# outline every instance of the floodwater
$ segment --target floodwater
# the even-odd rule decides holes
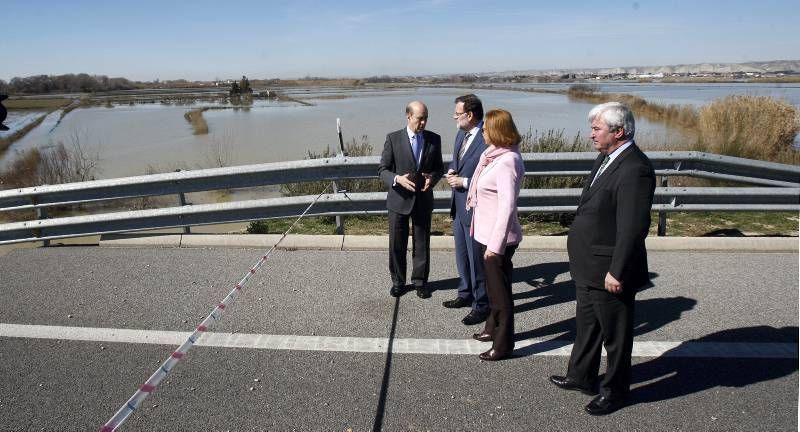
[[[380,154],[386,134],[405,127],[404,106],[411,100],[421,100],[429,106],[429,129],[442,135],[444,153],[451,153],[456,130],[452,115],[454,98],[470,90],[434,87],[383,90],[321,89],[297,89],[292,91],[293,96],[307,99],[314,106],[306,106],[295,102],[259,101],[245,109],[203,102],[187,105],[139,104],[74,109],[57,124],[58,116],[54,114],[9,149],[0,159],[0,165],[7,163],[16,152],[31,148],[42,148],[62,142],[67,145],[77,142],[100,157],[99,179],[214,166],[214,160],[222,160],[228,165],[237,165],[303,159],[311,152],[320,153],[326,148],[337,149],[336,119],[341,117],[344,140],[361,140],[364,135],[372,146],[374,155]],[[504,108],[512,113],[521,132],[532,131],[562,130],[569,140],[579,133],[585,139],[588,135],[586,116],[593,104],[569,101],[565,95],[521,92],[497,89],[473,91],[483,100],[485,109]],[[684,103],[699,105],[730,94],[765,95],[784,99],[800,107],[800,85],[722,84],[631,84],[606,83],[599,86],[601,91],[632,93],[657,103]],[[652,149],[682,138],[676,132],[668,130],[662,125],[637,119],[636,141]],[[189,110],[207,106],[221,107],[203,113],[209,127],[209,135],[195,135],[184,115]],[[528,84],[538,88],[567,88],[562,84]]]

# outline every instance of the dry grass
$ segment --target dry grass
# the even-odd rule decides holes
[[[38,149],[33,149],[28,151],[21,153],[14,158],[6,169],[0,173],[0,189],[7,189],[27,187],[36,185],[38,181],[38,168],[41,162],[42,156]]]
[[[663,123],[671,127],[679,127],[687,129],[696,129],[698,117],[697,111],[693,107],[686,105],[661,105],[648,102],[644,99],[633,95],[620,93],[605,93],[596,91],[595,87],[584,85],[574,85],[567,91],[568,99],[599,104],[611,101],[621,102],[631,108],[635,115],[646,118],[651,121]]]
[[[694,150],[746,158],[793,164],[800,164],[800,153],[793,146],[793,141],[800,130],[800,113],[797,108],[787,102],[763,96],[729,96],[715,101],[698,111],[690,106],[653,104],[633,95],[597,92],[592,86],[576,85],[567,92],[570,99],[596,103],[619,101],[629,106],[637,117],[643,117],[649,120],[680,128],[686,135],[687,142],[670,144],[670,150]]]
[[[794,138],[800,130],[799,111],[789,103],[763,96],[739,96],[733,95],[714,101],[700,111],[698,123],[699,139],[696,146],[697,150],[752,159],[758,159],[774,161],[787,160],[792,163],[798,163],[798,153],[793,147]]]
[[[194,135],[201,135],[208,134],[209,130],[208,125],[203,116],[203,112],[209,108],[200,108],[193,110],[189,111],[184,114],[185,119],[192,125]]]

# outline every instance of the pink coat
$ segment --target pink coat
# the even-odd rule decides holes
[[[518,219],[517,208],[517,201],[524,173],[524,166],[520,155],[516,150],[500,155],[482,170],[476,184],[476,204],[473,210],[472,229],[475,240],[482,244],[486,245],[487,249],[497,254],[504,254],[506,245],[516,245],[522,240],[522,230]]]

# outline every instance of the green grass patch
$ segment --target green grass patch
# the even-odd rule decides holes
[[[682,212],[667,214],[667,236],[676,237],[725,236],[798,236],[798,224],[800,217],[795,212]],[[569,229],[570,219],[560,215],[524,214],[519,216],[524,234],[530,236],[543,236],[566,235]],[[345,234],[350,235],[388,235],[388,221],[385,215],[344,216]],[[301,220],[291,233],[302,234],[330,235],[335,234],[335,217],[308,217]],[[283,234],[296,219],[292,218],[250,222],[247,232],[253,234]],[[432,235],[451,235],[451,221],[448,215],[434,214],[432,218]],[[658,214],[654,212],[651,219],[650,236],[657,236]]]

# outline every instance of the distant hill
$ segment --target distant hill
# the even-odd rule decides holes
[[[510,76],[517,75],[561,75],[566,74],[589,75],[593,74],[600,75],[625,74],[710,74],[749,73],[770,73],[783,72],[800,73],[800,60],[778,60],[769,61],[738,63],[709,63],[656,66],[632,66],[608,68],[584,68],[562,69],[548,69],[509,71],[490,73],[486,75]]]

